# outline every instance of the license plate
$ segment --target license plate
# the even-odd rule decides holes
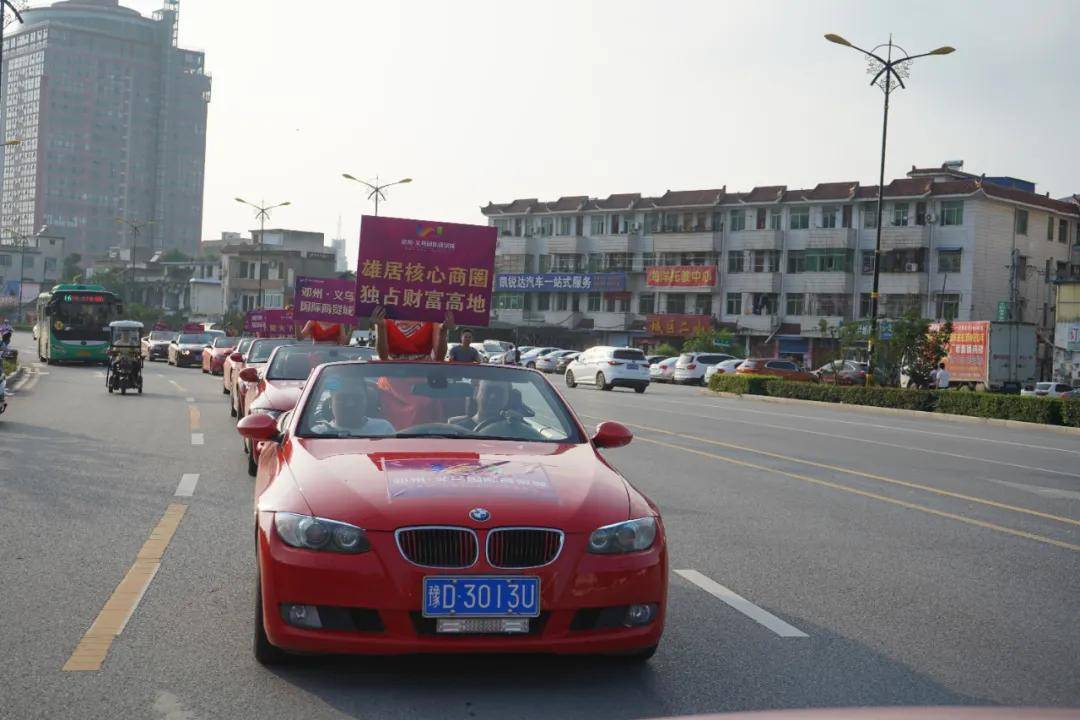
[[[538,617],[540,610],[540,579],[536,577],[474,576],[432,576],[423,579],[423,617]]]
[[[638,365],[635,363],[628,363],[626,368],[630,370],[634,370],[638,369]]]

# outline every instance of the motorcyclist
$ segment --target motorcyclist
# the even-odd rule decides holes
[[[12,335],[14,330],[13,326],[9,323],[8,318],[0,318],[0,349],[6,349],[10,344]]]

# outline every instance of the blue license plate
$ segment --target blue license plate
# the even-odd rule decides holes
[[[634,370],[638,369],[638,365],[635,363],[628,363],[626,368],[630,370]]]
[[[475,576],[431,576],[423,579],[423,617],[538,617],[540,610],[540,581],[539,577]]]

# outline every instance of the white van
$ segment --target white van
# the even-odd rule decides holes
[[[640,349],[622,347],[598,346],[583,351],[567,368],[565,375],[566,384],[572,388],[581,383],[594,385],[601,390],[610,390],[614,387],[631,387],[638,393],[644,393],[650,382],[649,369],[644,353]]]

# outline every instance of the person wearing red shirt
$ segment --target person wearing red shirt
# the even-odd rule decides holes
[[[444,322],[440,324],[423,321],[397,321],[386,318],[385,308],[379,306],[372,312],[371,327],[375,334],[377,354],[380,360],[404,359],[444,361],[447,349],[447,338],[455,326],[453,312],[447,311]],[[383,416],[399,430],[421,424],[446,421],[440,399],[412,395],[412,379],[383,377],[377,382],[382,394],[381,401]]]
[[[341,345],[347,345],[349,340],[350,333],[348,327],[337,323],[325,323],[315,320],[308,320],[300,332],[300,339],[310,339],[314,342],[332,342]]]

